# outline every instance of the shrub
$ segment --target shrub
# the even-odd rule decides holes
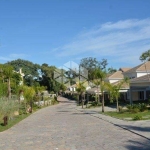
[[[121,106],[117,107],[119,108],[119,112],[122,112],[123,111],[123,107]]]
[[[19,108],[19,115],[26,114],[27,114],[26,108],[26,104],[23,102],[21,102]]]
[[[147,105],[143,103],[141,103],[140,105],[139,103],[139,108],[142,113],[144,111],[147,110]]]
[[[133,120],[142,120],[142,116],[137,115],[133,117]]]
[[[132,113],[137,113],[141,111],[137,108],[134,108],[129,111]]]
[[[14,116],[14,112],[15,112],[16,110],[17,112],[19,107],[17,102],[9,100],[8,102],[8,100],[4,100],[0,99],[0,120],[3,120],[1,119],[6,118],[7,121],[8,118],[12,118]],[[4,123],[4,125],[7,125],[7,123]]]
[[[147,110],[147,105],[143,103],[139,103],[139,104],[128,105],[126,106],[130,112],[135,113],[139,112],[139,111],[143,112],[143,111]]]

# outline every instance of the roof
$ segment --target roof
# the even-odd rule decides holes
[[[145,82],[150,82],[150,74],[149,74],[147,75],[146,75],[136,78],[130,80],[130,83],[134,83]]]
[[[100,93],[100,88],[90,88],[92,89],[88,89],[86,92],[91,94]]]
[[[120,68],[119,71],[125,72],[131,69],[132,68]]]
[[[122,78],[120,79],[124,78],[123,73],[122,75],[122,71],[117,71],[113,73],[106,78],[111,79],[115,79]]]
[[[121,89],[129,89],[129,83],[123,83],[121,87]],[[118,81],[110,84],[114,85],[117,85],[121,82],[120,81]]]
[[[124,73],[138,72],[141,72],[146,71],[146,68],[149,73],[150,71],[150,61],[145,62],[147,63],[143,63],[125,72]]]

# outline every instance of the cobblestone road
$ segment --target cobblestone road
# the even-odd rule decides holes
[[[65,100],[64,98],[58,98],[61,100],[60,104],[42,109],[37,112],[33,114],[10,129],[1,133],[0,134],[0,150],[60,150],[150,150],[150,141],[140,136],[118,127],[102,120],[89,115],[83,112],[77,111],[74,102]]]

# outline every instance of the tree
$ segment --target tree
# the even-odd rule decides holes
[[[102,61],[98,61],[96,58],[90,57],[85,58],[81,59],[80,66],[87,69],[88,71],[88,80],[90,81],[92,78],[92,72],[96,69],[105,70],[105,69],[107,65],[108,64],[106,59],[102,59]]]
[[[32,62],[26,60],[19,59],[11,61],[10,61],[5,64],[13,66],[14,70],[15,71],[19,71],[20,68],[22,68],[22,72],[25,74],[24,78],[26,84],[27,82],[27,85],[31,86],[34,81],[35,80],[39,79],[41,71],[41,69],[40,65],[32,63]]]
[[[11,85],[10,87],[11,78],[13,75],[13,67],[10,65],[4,65],[3,69],[3,73],[5,77],[7,80],[8,87],[7,85],[8,89],[8,99],[12,98],[11,97]]]
[[[110,83],[107,83],[107,90],[109,91],[110,95],[111,98],[116,100],[116,105],[117,111],[119,111],[119,107],[118,100],[120,96],[120,89],[122,88],[123,84],[127,83],[128,85],[129,81],[128,78],[124,78],[124,79],[120,81],[117,85],[114,85]]]
[[[143,52],[140,57],[139,59],[142,61],[146,61],[146,60],[150,61],[150,50],[146,50],[148,51]]]
[[[26,103],[30,105],[31,110],[30,111],[32,114],[32,108],[33,98],[35,95],[35,91],[33,87],[23,86],[23,94],[25,98]]]
[[[108,69],[108,73],[110,74],[116,72],[117,70],[112,67],[111,67],[109,68]]]
[[[82,99],[82,109],[83,107],[83,95],[85,99],[85,91],[86,89],[84,85],[83,86],[84,83],[83,82],[79,82],[78,84],[77,82],[76,90],[78,94],[78,102],[79,104],[79,100],[80,94],[82,96],[81,101]]]
[[[145,65],[146,61],[150,61],[150,50],[146,50],[148,51],[143,52],[141,55],[139,59],[143,62],[144,60],[145,69],[147,73],[149,80],[150,82],[150,77],[147,71],[146,64]]]
[[[93,82],[98,86],[99,84],[102,98],[102,112],[104,112],[104,97],[105,83],[104,79],[106,78],[106,74],[107,75],[105,71],[102,71],[102,70],[98,68],[99,69],[95,69],[92,73]]]

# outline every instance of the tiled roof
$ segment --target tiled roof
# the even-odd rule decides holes
[[[146,71],[147,68],[147,71],[150,71],[150,61],[147,61],[145,64],[143,63],[125,72],[124,73],[138,72],[142,71]]]
[[[129,83],[123,83],[121,87],[121,89],[128,89],[129,87]],[[114,85],[118,85],[120,82],[120,81],[118,81],[110,84]]]
[[[121,78],[122,79],[124,77],[122,73],[122,71],[116,71],[116,72],[112,74],[107,77],[109,79],[114,79],[117,78],[115,79]]]
[[[125,72],[131,69],[132,68],[120,68],[119,71]]]
[[[130,80],[130,83],[134,83],[145,82],[150,82],[150,74],[149,74],[147,75],[146,75],[136,78]]]

